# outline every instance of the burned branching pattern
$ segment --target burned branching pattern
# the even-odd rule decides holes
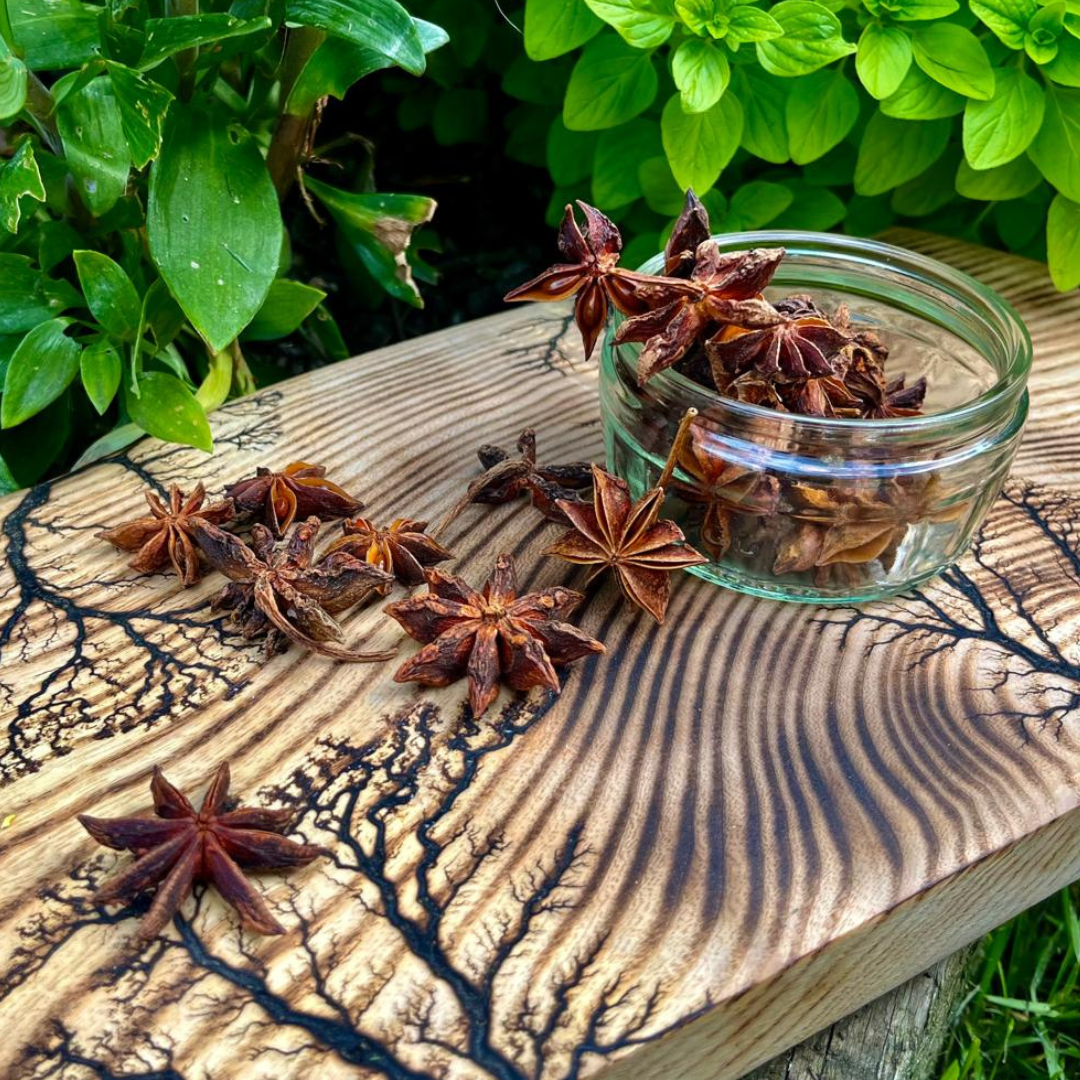
[[[4,567],[0,574],[0,668],[21,673],[18,681],[0,676],[0,700],[9,716],[0,753],[0,786],[36,769],[43,758],[67,752],[79,739],[104,737],[151,725],[213,695],[235,693],[246,662],[242,653],[215,647],[222,631],[205,617],[204,604],[183,597],[170,607],[157,603],[141,583],[120,572],[96,579],[79,578],[74,556],[106,522],[65,520],[62,495],[48,482],[30,490],[6,516],[2,526]],[[217,445],[255,453],[270,446],[280,435],[276,411],[281,393],[266,392],[229,409]],[[109,463],[137,475],[142,483],[163,494],[170,482],[182,480],[190,470],[187,451],[171,445],[146,454],[123,454]],[[146,599],[134,604],[124,598],[133,593]],[[127,648],[109,648],[109,641],[122,642]]]
[[[571,916],[597,864],[583,820],[554,835],[547,852],[507,873],[514,853],[505,835],[471,820],[466,797],[492,757],[509,749],[538,723],[555,699],[549,695],[509,705],[494,718],[477,721],[469,712],[448,717],[426,702],[389,721],[386,736],[364,745],[327,737],[285,784],[261,791],[262,802],[298,804],[297,834],[332,849],[330,862],[310,868],[317,881],[295,879],[272,886],[273,905],[290,932],[284,954],[233,930],[212,937],[207,926],[219,924],[205,892],[165,936],[90,979],[112,1020],[91,1039],[53,1018],[24,1056],[27,1077],[74,1078],[94,1059],[102,1076],[182,1076],[174,1062],[186,1056],[156,1029],[155,1017],[167,1004],[204,1013],[218,1034],[285,1076],[324,1066],[334,1075],[375,1074],[398,1080],[445,1076],[455,1061],[467,1062],[472,1075],[508,1080],[574,1080],[587,1060],[661,1037],[672,1026],[664,1021],[665,988],[612,974],[604,931],[571,955],[542,957],[544,975],[522,979],[540,959],[533,949],[553,920]],[[50,897],[43,913],[24,926],[16,982],[45,969],[67,940],[125,915],[90,909],[85,896],[111,868],[108,857],[96,856]],[[337,932],[319,909],[328,902],[347,909],[348,936]],[[471,889],[499,896],[472,920]]]

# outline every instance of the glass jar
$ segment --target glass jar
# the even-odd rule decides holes
[[[1000,490],[1018,446],[1028,409],[1026,384],[1031,362],[1030,338],[1015,311],[993,291],[972,278],[934,260],[884,243],[828,234],[759,232],[715,237],[724,251],[781,245],[788,252],[765,295],[774,300],[791,294],[809,293],[826,311],[847,303],[854,329],[874,329],[890,349],[885,374],[929,379],[924,415],[883,420],[822,418],[788,414],[723,397],[670,368],[640,387],[635,376],[640,344],[612,344],[620,315],[606,333],[601,359],[600,396],[608,464],[639,496],[657,480],[683,414],[692,406],[699,412],[665,500],[663,516],[673,518],[710,561],[689,571],[708,580],[757,596],[820,603],[856,603],[899,593],[938,574],[961,556]],[[663,262],[659,255],[640,269],[657,274]]]

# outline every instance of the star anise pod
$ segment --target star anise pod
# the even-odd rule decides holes
[[[314,516],[296,525],[286,543],[276,544],[270,529],[257,523],[252,530],[252,546],[209,523],[198,523],[194,536],[210,563],[232,580],[213,601],[213,608],[231,610],[245,640],[266,633],[266,656],[285,649],[289,640],[320,654],[347,661],[366,662],[392,659],[394,652],[362,653],[337,645],[344,633],[332,616],[348,609],[373,593],[381,592],[394,580],[388,573],[346,552],[332,552],[316,564],[313,555],[321,521]]]
[[[714,241],[708,240],[698,247],[693,271],[688,281],[675,283],[687,286],[671,302],[630,318],[618,328],[615,343],[645,342],[638,363],[638,382],[643,385],[653,376],[675,364],[716,324],[731,324],[750,329],[769,327],[783,321],[772,306],[760,296],[786,252],[781,248],[722,253]]]
[[[862,370],[854,370],[848,374],[846,386],[861,402],[861,416],[870,419],[885,419],[920,415],[927,390],[927,381],[925,377],[921,377],[909,386],[905,386],[906,378],[903,374],[886,381],[883,375],[870,374]]]
[[[367,519],[360,517],[342,522],[343,535],[331,544],[328,554],[338,551],[347,552],[388,573],[407,586],[422,584],[425,579],[425,569],[451,558],[452,554],[426,532],[428,522],[404,518],[394,519],[388,527],[380,527]]]
[[[464,496],[441,521],[435,531],[437,537],[472,503],[501,505],[527,493],[534,506],[549,519],[563,523],[568,520],[557,504],[561,501],[583,501],[592,485],[591,468],[589,462],[574,462],[563,465],[537,465],[535,430],[526,428],[516,443],[517,457],[502,447],[485,444],[478,449],[478,456],[485,472],[469,484]]]
[[[195,518],[221,524],[230,520],[235,514],[234,504],[229,500],[204,506],[206,495],[204,485],[200,482],[186,498],[178,486],[171,486],[167,501],[151,490],[144,492],[151,514],[94,534],[121,550],[139,552],[129,564],[132,569],[147,574],[160,572],[170,563],[184,586],[194,585],[201,577],[199,551],[191,539],[192,522]]]
[[[834,375],[836,371],[831,360],[849,340],[848,335],[834,328],[827,320],[813,316],[804,316],[792,319],[780,319],[772,325],[756,330],[730,326],[706,343],[705,348],[718,384],[725,377],[737,376],[751,369],[768,379],[800,379]]]
[[[548,301],[565,299],[576,294],[575,319],[582,336],[587,359],[592,355],[597,340],[606,323],[610,304],[626,315],[639,314],[652,306],[654,293],[659,289],[664,297],[671,292],[671,284],[657,278],[621,268],[617,266],[622,248],[622,238],[616,226],[603,213],[579,200],[578,205],[585,216],[586,230],[584,236],[576,221],[572,207],[567,205],[558,238],[559,251],[566,262],[554,265],[532,280],[510,291],[505,297],[506,301]]]
[[[256,476],[239,481],[228,488],[225,494],[233,500],[239,510],[249,513],[261,513],[264,524],[280,537],[296,519],[314,515],[323,520],[355,516],[365,505],[327,478],[325,467],[302,462],[295,462],[276,472],[259,466]]]
[[[674,226],[664,252],[665,260],[664,275],[670,277],[687,278],[691,276],[696,263],[696,253],[701,244],[710,239],[710,226],[708,212],[691,188],[686,191],[684,207]]]
[[[396,682],[416,682],[431,686],[446,686],[468,675],[470,705],[474,715],[480,716],[497,696],[500,681],[516,691],[545,686],[557,692],[561,687],[555,667],[604,650],[604,646],[564,620],[584,597],[575,591],[559,586],[518,597],[513,558],[501,553],[487,582],[479,593],[460,578],[434,569],[427,571],[428,593],[389,605],[385,610],[414,638],[425,646],[402,665],[394,677]]]
[[[228,763],[221,763],[199,810],[154,767],[151,789],[156,817],[99,818],[81,814],[78,820],[98,843],[114,849],[132,851],[138,858],[97,892],[95,902],[103,904],[126,900],[157,886],[154,899],[140,926],[141,937],[152,938],[162,931],[189,895],[195,882],[208,881],[239,913],[244,927],[261,934],[285,933],[260,894],[245,877],[244,870],[285,869],[305,865],[326,852],[321,847],[294,841],[282,836],[295,814],[291,810],[250,807],[229,808],[228,791],[230,779]]]
[[[788,411],[806,416],[838,417],[851,418],[860,416],[860,400],[847,387],[842,377],[838,375],[825,375],[801,380],[781,386],[780,391]]]

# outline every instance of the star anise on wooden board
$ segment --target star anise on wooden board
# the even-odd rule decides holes
[[[557,692],[561,688],[555,668],[604,649],[603,645],[564,620],[584,598],[578,592],[559,586],[519,596],[512,556],[500,554],[490,577],[480,592],[460,578],[434,569],[427,572],[428,592],[387,606],[386,611],[414,638],[425,646],[402,665],[393,678],[398,682],[415,682],[430,686],[446,686],[468,676],[470,705],[474,716],[480,716],[497,696],[500,682],[519,692],[543,685]]]
[[[346,552],[332,552],[316,564],[313,555],[321,521],[315,516],[296,525],[286,542],[277,544],[269,529],[257,523],[252,530],[252,546],[211,524],[202,522],[195,529],[195,539],[211,564],[232,580],[213,601],[213,608],[230,610],[245,640],[266,633],[266,656],[283,651],[289,640],[322,655],[353,662],[387,661],[395,655],[392,651],[364,653],[337,645],[344,633],[333,617],[392,584],[392,575]]]
[[[642,312],[651,307],[650,294],[663,285],[662,280],[618,267],[623,241],[616,226],[603,213],[583,202],[577,201],[587,223],[584,236],[575,219],[573,208],[568,205],[559,231],[558,246],[565,263],[556,264],[532,280],[510,291],[505,297],[505,301],[549,301],[566,299],[576,294],[575,319],[584,343],[586,358],[591,356],[608,317],[609,303],[628,316]]]
[[[229,764],[221,763],[198,811],[184,794],[167,781],[159,768],[154,768],[151,789],[156,817],[99,818],[80,814],[78,820],[97,842],[112,849],[131,851],[137,859],[98,891],[94,902],[102,904],[128,900],[156,886],[154,899],[140,926],[140,936],[150,939],[160,933],[179,909],[197,881],[208,881],[239,913],[243,926],[260,934],[280,934],[285,932],[261,895],[245,877],[245,870],[278,870],[306,865],[326,852],[322,847],[293,841],[283,835],[294,816],[293,810],[252,807],[229,808]]]
[[[680,528],[672,521],[658,519],[675,462],[680,455],[696,410],[690,409],[684,418],[672,447],[668,462],[656,486],[634,503],[625,481],[594,465],[594,498],[592,506],[565,503],[561,505],[573,527],[543,553],[580,565],[591,566],[590,581],[608,568],[612,569],[625,596],[662,623],[669,600],[670,572],[709,562],[706,557],[688,545]]]
[[[363,507],[363,503],[326,478],[326,467],[295,461],[278,472],[259,466],[255,476],[240,481],[227,488],[226,495],[233,500],[238,510],[261,515],[263,523],[279,537],[298,519],[315,516],[323,520],[355,516]]]
[[[360,517],[342,522],[343,535],[330,545],[327,554],[339,551],[349,553],[386,572],[408,587],[422,584],[425,579],[425,569],[451,558],[452,554],[426,532],[428,522],[404,518],[394,519],[388,527],[380,527],[370,520]]]
[[[144,493],[151,512],[149,516],[145,516],[96,533],[96,537],[105,540],[120,550],[138,552],[128,566],[141,573],[148,574],[160,572],[170,565],[185,587],[200,581],[201,569],[199,552],[191,537],[193,519],[197,518],[219,525],[231,520],[235,514],[235,508],[230,499],[204,506],[207,492],[200,482],[186,497],[177,485],[170,486],[167,501],[150,489]]]

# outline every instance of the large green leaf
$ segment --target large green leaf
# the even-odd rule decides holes
[[[792,205],[795,195],[787,185],[755,180],[741,186],[732,196],[727,211],[716,225],[715,232],[739,232],[765,228]]]
[[[772,163],[781,164],[789,160],[790,154],[786,115],[786,109],[792,80],[772,76],[753,65],[739,65],[734,72],[734,89],[743,105],[744,119],[741,141],[742,147],[755,156]]]
[[[6,120],[18,114],[22,109],[26,101],[28,81],[28,71],[22,60],[12,54],[5,40],[0,35],[0,120]]]
[[[228,39],[248,35],[268,28],[271,24],[269,18],[242,19],[227,13],[208,13],[197,15],[180,15],[167,18],[151,18],[146,20],[144,49],[137,67],[143,71],[151,69],[177,53],[204,45],[215,44]]]
[[[526,0],[524,22],[524,45],[526,54],[533,60],[542,61],[560,56],[582,45],[598,33],[604,23],[589,8],[583,0]]]
[[[88,306],[98,323],[112,334],[125,340],[133,340],[138,328],[142,306],[141,301],[127,273],[114,261],[103,253],[90,250],[74,251],[73,256],[81,287]]]
[[[792,88],[788,99],[786,116],[791,158],[798,165],[806,164],[821,157],[845,138],[859,117],[859,96],[854,86],[840,69],[829,69],[800,78]]]
[[[1047,89],[1044,121],[1027,152],[1043,175],[1057,190],[1074,202],[1080,202],[1080,90]]]
[[[970,0],[971,11],[1009,48],[1018,50],[1023,48],[1028,25],[1039,9],[1035,0]]]
[[[52,319],[31,329],[14,352],[6,373],[0,410],[0,427],[7,428],[16,426],[38,413],[62,394],[78,373],[81,347],[64,333],[71,319]]]
[[[675,25],[674,9],[672,0],[584,0],[594,14],[617,30],[627,43],[637,48],[648,49],[658,47],[670,37]]]
[[[57,126],[63,141],[66,160],[74,178],[79,196],[91,212],[99,217],[113,207],[126,189],[131,163],[120,114],[110,81],[104,77],[97,77],[88,84],[68,94],[57,108]]]
[[[0,222],[9,233],[17,232],[21,216],[20,198],[27,197],[40,202],[45,201],[46,194],[35,156],[32,142],[28,137],[20,143],[14,155],[0,166]]]
[[[6,4],[15,48],[29,67],[34,71],[76,68],[95,57],[100,50],[99,22],[105,9],[73,0],[20,0]]]
[[[166,88],[126,66],[108,60],[107,68],[122,127],[134,166],[140,169],[156,156],[161,145],[165,120],[173,96]]]
[[[855,189],[858,194],[868,196],[883,194],[921,174],[940,157],[949,141],[950,125],[946,120],[912,122],[894,119],[878,111],[871,117],[861,140],[854,179]]]
[[[702,112],[710,108],[720,99],[730,80],[730,67],[727,59],[721,50],[706,40],[690,38],[683,41],[674,52],[672,60],[672,73],[676,86],[680,91],[683,107],[688,112]]]
[[[612,210],[632,202],[643,194],[638,169],[642,162],[662,153],[660,131],[657,123],[639,118],[600,134],[595,151],[592,175],[592,200],[594,204]]]
[[[896,213],[908,217],[928,217],[957,199],[953,184],[961,151],[954,145],[949,147],[933,165],[918,176],[898,186],[892,193],[891,206]]]
[[[78,293],[65,281],[50,279],[33,267],[30,258],[12,253],[0,253],[0,334],[22,333],[58,316],[63,311],[78,304],[80,300]]]
[[[106,338],[100,338],[83,348],[80,360],[80,372],[82,384],[87,395],[99,415],[104,414],[115,397],[120,385],[122,372],[120,356],[115,346]]]
[[[881,102],[880,107],[883,113],[896,119],[917,120],[929,120],[946,118],[960,114],[965,108],[965,98],[928,77],[917,66],[911,66],[897,91]]]
[[[289,21],[319,28],[338,37],[379,52],[410,73],[418,75],[424,73],[426,62],[423,44],[414,21],[407,11],[395,0],[286,0],[286,13]]]
[[[1042,181],[1040,171],[1025,154],[1004,165],[985,170],[975,170],[966,161],[961,161],[956,175],[955,184],[958,193],[968,199],[984,201],[999,201],[1020,198],[1036,188]]]
[[[870,94],[877,99],[887,98],[898,90],[911,66],[913,54],[911,40],[907,32],[897,27],[884,25],[875,22],[867,25],[859,39],[856,66],[858,76]]]
[[[646,203],[651,210],[665,216],[674,216],[680,212],[684,203],[684,192],[675,179],[665,155],[659,155],[641,162],[638,168],[638,180]]]
[[[773,40],[759,41],[755,45],[761,66],[772,74],[788,77],[811,73],[840,58],[856,51],[856,46],[843,39],[840,21],[828,8],[811,0],[783,0],[771,8],[770,15],[780,24],[784,35]]]
[[[632,47],[615,35],[605,34],[587,44],[572,72],[565,98],[563,116],[567,129],[579,131],[598,130],[616,126],[640,114],[654,101],[658,86],[658,78],[649,53]]]
[[[1051,276],[1057,288],[1063,291],[1075,289],[1080,285],[1080,205],[1058,193],[1050,205],[1047,223],[1047,240],[1048,262]]]
[[[218,110],[204,111],[194,105],[176,105],[170,110],[160,156],[152,165],[147,213],[147,229],[151,255],[175,299],[214,352],[220,350],[239,334],[260,308],[275,277],[281,250],[282,226],[278,200],[259,147],[251,135]]]
[[[920,21],[945,18],[957,12],[959,5],[955,0],[892,0],[886,3],[879,0],[867,0],[866,6],[876,15],[886,15],[900,21]]]
[[[347,192],[310,178],[306,180],[307,189],[323,203],[337,224],[344,240],[374,278],[392,296],[418,307],[422,306],[422,299],[413,280],[406,254],[414,230],[431,219],[435,209],[435,201],[421,196]]]
[[[1041,86],[1017,68],[1004,68],[997,71],[994,94],[987,102],[971,98],[966,105],[963,124],[963,144],[966,158],[974,169],[986,169],[1005,164],[1025,152],[1038,132],[1043,120],[1046,97]]]
[[[982,43],[971,31],[954,23],[940,22],[921,27],[914,35],[913,48],[915,61],[926,74],[944,86],[968,97],[986,100],[992,96],[994,88],[994,72]]]
[[[732,158],[741,141],[743,124],[743,109],[737,97],[730,92],[724,95],[717,104],[705,112],[689,114],[683,111],[679,94],[673,95],[664,106],[661,127],[664,148],[673,173],[680,186],[704,193],[713,185]]]
[[[276,340],[293,333],[327,296],[325,292],[297,281],[278,278],[271,286],[265,302],[243,334],[243,339],[259,341]]]
[[[154,371],[143,374],[139,380],[137,395],[125,384],[124,403],[131,420],[144,431],[160,439],[192,446],[209,453],[213,451],[213,442],[205,411],[192,392],[182,381],[172,374]]]
[[[1041,67],[1041,73],[1060,85],[1071,87],[1080,87],[1080,40],[1068,35],[1064,35],[1057,41],[1057,53],[1053,60]]]
[[[785,185],[792,191],[793,199],[791,206],[770,223],[771,228],[781,230],[827,231],[835,228],[845,217],[847,210],[845,203],[833,192],[826,188],[808,184],[798,179],[785,180]]]

